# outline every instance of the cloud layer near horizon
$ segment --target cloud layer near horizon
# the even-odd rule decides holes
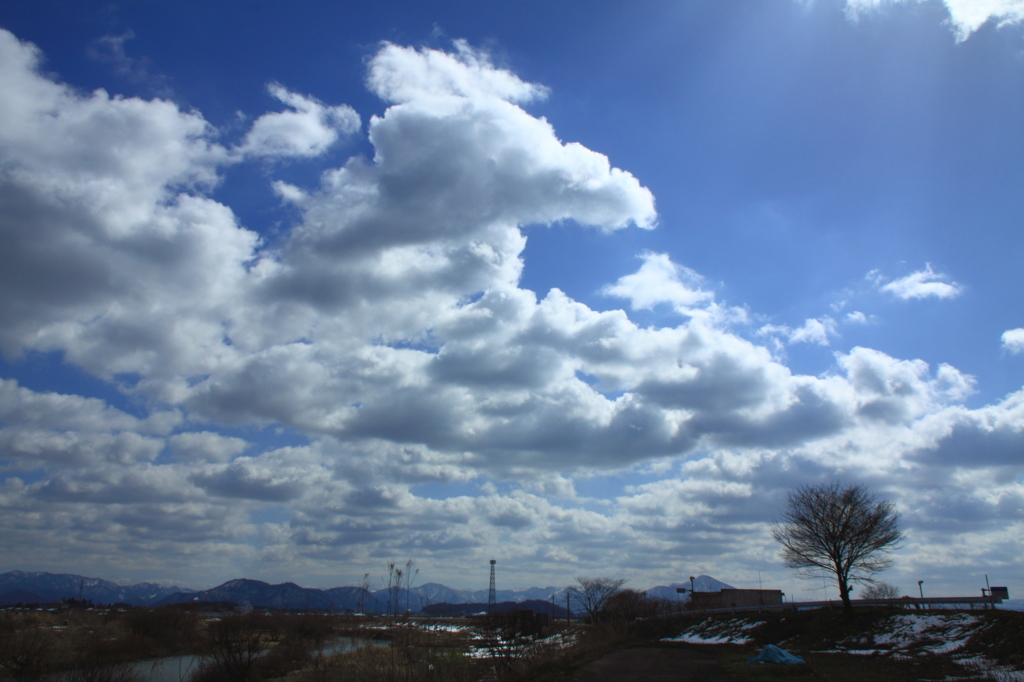
[[[272,189],[302,217],[271,247],[208,194],[224,172],[251,157],[314,157],[361,129],[356,111],[270,85],[288,111],[262,114],[237,145],[223,144],[201,114],[164,101],[80,93],[39,73],[37,49],[0,30],[0,349],[11,360],[26,352],[55,352],[87,372],[119,385],[147,414],[137,417],[94,398],[32,391],[11,380],[0,381],[0,457],[8,474],[1,493],[3,552],[14,557],[31,547],[54,566],[69,548],[99,565],[116,555],[134,567],[227,574],[249,565],[275,576],[287,571],[326,574],[339,559],[362,569],[389,557],[411,555],[435,569],[481,561],[499,546],[521,576],[621,571],[644,577],[653,562],[664,570],[744,571],[775,553],[764,527],[791,486],[838,477],[866,482],[897,501],[912,530],[904,565],[968,561],[1004,566],[1021,550],[1024,464],[1024,391],[977,410],[963,407],[974,381],[953,367],[895,358],[865,347],[836,354],[834,370],[822,376],[797,375],[757,339],[744,310],[719,304],[698,275],[663,254],[642,254],[639,270],[603,288],[610,300],[628,300],[633,311],[667,305],[679,316],[677,326],[641,327],[623,310],[595,310],[554,288],[542,296],[520,287],[526,227],[569,221],[603,231],[656,227],[655,197],[636,178],[578,142],[562,142],[548,122],[522,108],[547,94],[460,41],[451,53],[384,44],[368,63],[367,86],[389,106],[365,126],[375,157],[353,157],[309,188],[276,181]],[[929,268],[881,287],[903,299],[956,295]],[[579,494],[580,482],[626,471],[647,477],[603,500]],[[826,317],[795,329],[771,328],[790,342],[826,343],[836,324]],[[242,432],[267,427],[301,434],[305,443],[275,449]],[[461,485],[461,494],[434,494],[446,484]]]

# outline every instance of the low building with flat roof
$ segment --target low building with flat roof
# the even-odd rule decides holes
[[[727,608],[741,608],[783,604],[781,590],[749,589],[723,589],[717,592],[695,592],[691,594],[691,608],[698,610],[703,610]]]

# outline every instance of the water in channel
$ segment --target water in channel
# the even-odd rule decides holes
[[[185,682],[193,671],[202,663],[202,656],[186,655],[134,662],[133,667],[146,682]],[[342,637],[327,643],[322,650],[325,656],[344,653],[368,646],[387,646],[389,642]]]

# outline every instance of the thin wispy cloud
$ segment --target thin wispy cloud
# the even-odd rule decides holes
[[[86,49],[86,56],[96,61],[109,65],[117,75],[123,77],[131,83],[145,88],[150,92],[162,98],[173,98],[174,92],[166,76],[152,72],[152,65],[147,57],[134,57],[129,55],[125,47],[126,43],[135,39],[135,32],[129,29],[122,33],[114,35],[110,34],[102,36],[92,41]]]
[[[838,335],[836,321],[826,316],[821,318],[809,318],[799,327],[794,328],[786,325],[764,325],[756,333],[761,336],[771,336],[784,338],[788,343],[806,343],[824,346],[830,345],[830,337]]]

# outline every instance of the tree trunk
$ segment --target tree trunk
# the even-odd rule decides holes
[[[838,580],[840,596],[843,603],[844,615],[849,619],[853,617],[853,610],[850,598],[850,592],[848,584],[846,580],[841,577]]]

